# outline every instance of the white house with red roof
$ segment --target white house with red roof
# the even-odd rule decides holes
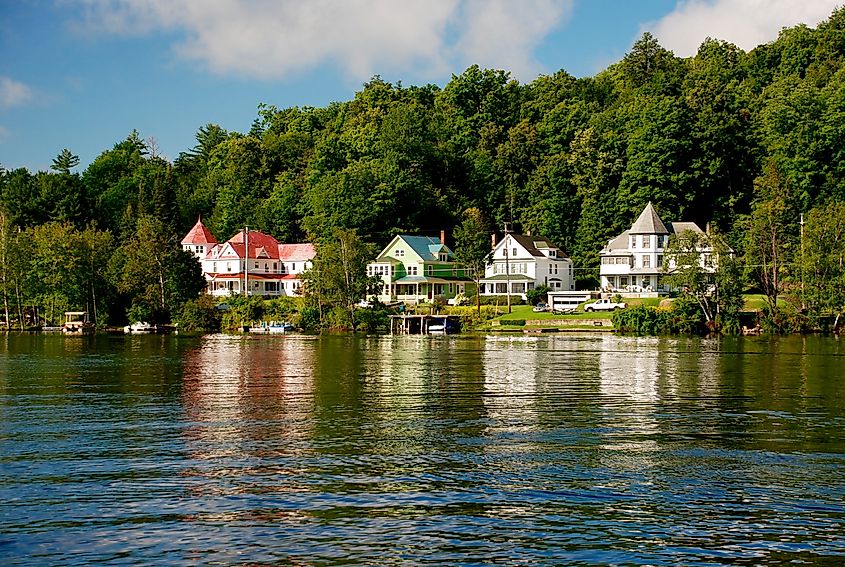
[[[207,292],[218,297],[244,293],[263,296],[290,296],[299,294],[302,285],[301,274],[312,267],[315,250],[313,244],[281,244],[273,237],[258,231],[243,229],[221,245],[199,219],[181,242],[183,249],[194,254],[200,262],[207,282]]]

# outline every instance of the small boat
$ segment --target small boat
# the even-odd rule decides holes
[[[458,333],[459,329],[457,322],[449,317],[435,317],[427,327],[428,333],[436,335],[444,335]]]
[[[139,321],[132,324],[125,326],[123,330],[125,334],[150,333],[154,333],[157,329],[155,325],[152,325],[146,322],[141,322]]]
[[[95,333],[95,325],[89,321],[87,312],[83,311],[75,311],[73,312],[65,312],[65,322],[62,328],[62,332],[65,334],[74,335],[87,335]]]
[[[269,332],[267,326],[263,325],[258,325],[250,326],[246,327],[246,331],[252,334],[266,334]]]
[[[285,334],[293,332],[296,328],[289,322],[271,322],[267,327],[269,334]]]

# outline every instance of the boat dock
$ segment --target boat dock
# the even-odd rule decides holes
[[[438,334],[452,334],[460,332],[460,317],[455,315],[403,315],[390,315],[390,330],[391,334],[419,334],[423,335]]]

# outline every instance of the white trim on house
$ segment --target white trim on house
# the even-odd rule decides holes
[[[527,292],[542,285],[547,285],[551,291],[562,291],[575,290],[572,261],[556,246],[547,239],[542,237],[509,233],[493,248],[490,261],[485,272],[485,276],[481,281],[481,295],[513,295],[525,300]]]
[[[702,230],[693,222],[680,222],[664,224],[654,209],[653,205],[649,202],[630,229],[610,240],[605,248],[600,251],[600,269],[601,287],[604,292],[637,293],[659,292],[666,293],[671,291],[668,285],[663,283],[665,254],[670,235],[692,230],[703,234]],[[702,249],[701,254],[704,259],[710,251]]]

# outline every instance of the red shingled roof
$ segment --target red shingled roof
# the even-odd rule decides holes
[[[216,239],[212,234],[203,224],[199,218],[197,222],[194,226],[181,241],[181,245],[201,245],[216,244],[218,243]]]
[[[259,253],[263,250],[268,255],[261,258],[279,259],[279,242],[271,236],[258,231],[249,230],[248,238],[245,237],[245,231],[242,230],[234,235],[228,242],[235,251],[238,257],[244,257],[244,246],[245,240],[248,242],[249,250],[248,258],[258,258]]]
[[[283,261],[309,261],[313,259],[315,255],[315,249],[313,244],[307,243],[301,244],[280,244],[278,248],[279,259]]]

